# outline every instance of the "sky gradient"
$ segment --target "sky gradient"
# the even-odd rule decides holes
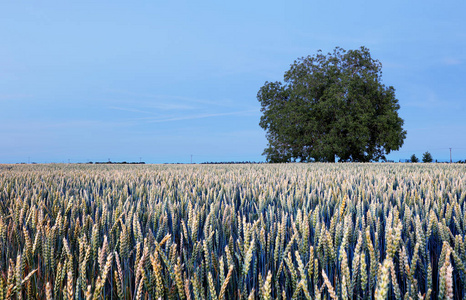
[[[434,159],[448,160],[451,146],[454,161],[466,159],[466,32],[466,1],[407,1],[281,1],[81,1],[77,4],[58,1],[27,2],[3,1],[0,6],[0,163],[36,162],[137,161],[152,163],[178,162],[183,163],[206,161],[264,161],[263,151],[267,143],[264,132],[258,125],[261,114],[256,94],[265,81],[282,81],[284,73],[296,58],[314,54],[320,49],[326,53],[339,46],[347,50],[367,46],[373,57],[382,62],[383,84],[394,86],[401,107],[399,114],[404,120],[407,137],[402,148],[387,157],[396,161],[415,154],[420,158],[425,151],[430,151]]]

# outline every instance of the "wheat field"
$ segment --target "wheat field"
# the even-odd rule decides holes
[[[0,299],[316,299],[466,299],[466,166],[458,164],[316,164],[237,165],[0,165]]]

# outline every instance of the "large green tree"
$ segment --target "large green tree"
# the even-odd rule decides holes
[[[320,51],[315,55],[299,59],[293,63],[284,76],[284,82],[266,82],[259,90],[257,98],[261,104],[262,115],[260,125],[266,132],[268,146],[263,152],[269,162],[310,161],[335,161],[336,156],[341,161],[354,161],[363,162],[383,160],[388,152],[401,148],[407,132],[402,128],[404,122],[398,115],[399,105],[395,95],[395,89],[391,86],[387,87],[381,83],[381,63],[377,60],[372,59],[369,50],[363,46],[357,50],[346,51],[338,46],[333,53],[324,54]]]

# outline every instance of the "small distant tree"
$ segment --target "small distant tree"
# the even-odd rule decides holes
[[[419,160],[414,153],[410,158],[410,162],[415,163],[419,162]]]
[[[423,154],[422,161],[425,163],[429,163],[433,162],[433,159],[431,154],[427,151]]]

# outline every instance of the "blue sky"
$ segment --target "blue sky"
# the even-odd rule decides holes
[[[264,132],[258,125],[261,114],[256,94],[265,81],[282,81],[284,73],[296,58],[314,54],[320,49],[328,53],[338,46],[348,50],[366,46],[383,65],[383,84],[394,86],[401,106],[399,113],[404,120],[407,137],[401,150],[388,155],[390,159],[408,158],[413,152],[419,157],[426,151],[430,151],[435,159],[448,159],[451,146],[454,160],[466,159],[466,17],[466,2],[457,0],[447,1],[172,1],[114,1],[67,2],[61,1],[45,1],[37,2],[3,1],[0,5],[0,163],[33,162],[136,161],[141,160],[152,163],[177,162],[203,161],[263,161],[261,154],[267,143]]]

